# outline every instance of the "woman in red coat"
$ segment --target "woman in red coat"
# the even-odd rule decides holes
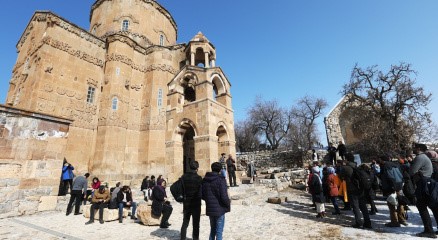
[[[341,213],[337,203],[337,198],[339,194],[339,179],[337,175],[336,177],[335,169],[332,167],[328,167],[327,169],[329,175],[327,179],[327,185],[328,185],[330,190],[329,194],[335,210],[332,214],[334,215],[338,215]]]

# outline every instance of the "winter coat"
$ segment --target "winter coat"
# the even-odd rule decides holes
[[[117,194],[117,203],[123,203],[124,197],[124,192],[121,189]],[[128,192],[125,193],[126,195],[126,202],[133,202],[132,194],[133,193],[128,191]]]
[[[93,190],[94,189],[97,190],[97,188],[98,190],[101,184],[100,180],[99,182],[98,180],[95,184],[94,181],[91,186]]]
[[[312,200],[317,203],[323,203],[325,202],[325,198],[323,192],[322,185],[322,181],[321,183],[319,175],[315,174],[313,174],[310,180],[309,186],[309,190],[312,194]]]
[[[157,216],[161,216],[162,211],[163,209],[163,205],[165,201],[165,198],[167,198],[166,192],[164,187],[160,185],[158,185],[154,187],[152,191],[152,207],[151,205],[153,215]]]
[[[332,174],[330,174],[327,179],[327,181],[329,188],[329,195],[332,197],[337,197],[339,194],[339,179],[336,175]]]
[[[99,193],[101,192],[99,190],[95,191],[92,199],[92,203],[99,203],[101,199],[105,201],[102,203],[109,203],[111,198],[110,199],[110,194],[109,190],[105,189],[103,193]]]
[[[354,185],[351,180],[353,175],[354,168],[356,168],[356,166],[351,162],[347,162],[347,165],[341,167],[341,175],[340,177],[345,181],[347,189],[348,189],[348,194],[359,196],[361,196],[363,195],[363,191],[360,191],[357,186]]]
[[[214,172],[208,172],[205,176],[202,182],[202,198],[206,203],[206,216],[221,216],[227,212],[230,212],[230,200],[228,196],[227,189],[227,184],[225,178],[218,173]]]
[[[68,166],[63,166],[62,173],[62,180],[72,180],[74,176],[72,170],[73,172],[74,168],[73,166],[69,164]]]
[[[197,174],[197,172],[193,171],[188,171],[182,176],[183,184],[184,182],[185,199],[183,203],[184,210],[185,209],[200,208],[201,204],[201,193],[202,177]]]
[[[149,185],[149,179],[145,179],[147,178],[143,179],[141,186],[141,190],[140,188],[141,191],[144,190],[148,189]]]

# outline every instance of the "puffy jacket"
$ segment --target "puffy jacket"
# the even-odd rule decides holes
[[[331,197],[337,197],[339,194],[339,187],[338,189],[339,183],[339,178],[333,174],[330,174],[328,177],[327,181],[329,186],[329,192]]]
[[[105,203],[109,203],[110,201],[110,195],[109,190],[105,189],[103,193],[99,193],[101,192],[99,190],[95,191],[95,192],[92,199],[92,203],[99,203],[101,199]]]
[[[184,209],[200,207],[201,205],[201,193],[202,177],[200,176],[195,172],[187,172],[182,176],[183,184],[184,182],[185,198],[186,196],[184,203],[183,202]]]
[[[228,196],[227,190],[227,186],[225,178],[218,173],[214,172],[208,172],[205,176],[202,182],[202,198],[206,203],[206,216],[221,216],[226,213],[230,211],[230,200]]]
[[[73,166],[69,164],[68,166],[63,166],[62,173],[62,180],[68,180],[73,179],[73,172],[71,172],[75,169],[74,168]]]

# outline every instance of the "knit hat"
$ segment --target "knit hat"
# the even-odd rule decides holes
[[[312,168],[312,173],[319,173],[320,171],[319,167],[317,166],[316,166]]]
[[[335,173],[335,169],[332,167],[328,167],[327,170],[329,174],[334,174]]]
[[[433,151],[429,151],[425,154],[431,159],[436,159],[438,156],[437,152]]]

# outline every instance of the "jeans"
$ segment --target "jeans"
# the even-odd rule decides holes
[[[192,216],[193,220],[193,230],[192,239],[194,240],[198,240],[199,238],[200,221],[201,209],[200,204],[199,206],[190,208],[184,209],[183,218],[183,223],[181,229],[181,234],[180,238],[181,240],[185,240],[186,238],[187,229],[190,221],[190,217]]]
[[[95,209],[99,209],[99,221],[103,222],[103,214],[104,208],[107,208],[108,206],[108,204],[104,203],[94,203],[91,205],[90,212],[90,221],[93,222],[94,220],[95,213]]]
[[[127,203],[125,202],[121,202],[123,203],[118,203],[119,215],[119,220],[122,220],[123,218],[123,209],[124,207],[128,207]],[[135,216],[135,214],[137,206],[136,202],[131,202],[131,203],[130,207],[132,208],[131,213],[131,218],[134,218]]]
[[[73,201],[75,204],[75,214],[79,214],[80,206],[82,198],[83,197],[82,190],[72,190],[71,193],[71,197],[67,207],[67,213],[69,214],[72,210]]]
[[[365,226],[371,226],[371,223],[368,211],[366,204],[366,201],[364,197],[360,197],[357,195],[348,195],[352,207],[355,218],[355,225],[360,226],[364,225]],[[363,217],[363,222],[362,219],[362,215]]]
[[[225,214],[224,214],[220,216],[209,216],[210,222],[210,227],[211,227],[209,240],[222,240],[222,235],[225,223]]]
[[[336,196],[331,196],[330,198],[332,202],[336,213],[340,213],[340,211],[337,201]]]

